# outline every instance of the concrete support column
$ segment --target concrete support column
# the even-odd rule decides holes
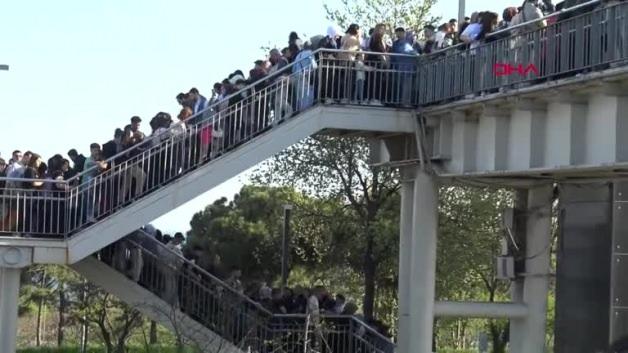
[[[513,234],[517,247],[513,247],[512,251],[516,251],[517,257],[526,254],[516,250],[520,248],[525,252],[527,221],[528,199],[528,189],[516,189],[515,205],[513,217]],[[524,321],[523,319],[510,319],[510,338],[509,343],[510,347],[510,351],[515,353],[522,352],[521,346]],[[512,303],[524,303],[524,278],[518,277],[512,281],[510,289],[511,299]],[[515,268],[518,272],[522,268],[521,265],[525,266],[525,260],[518,260],[515,264]]]
[[[19,299],[20,277],[21,269],[7,268],[0,268],[0,352],[7,353],[16,353],[18,309]]]
[[[433,324],[434,314],[437,237],[438,219],[438,191],[436,182],[433,176],[423,171],[419,170],[415,179],[414,186],[413,227],[411,271],[411,284],[410,333],[410,345],[412,353],[432,353]]]
[[[400,227],[399,258],[399,281],[398,294],[399,314],[397,348],[397,353],[402,353],[411,352],[410,340],[412,333],[410,330],[410,315],[411,273],[413,226],[414,176],[414,168],[405,168],[401,170],[402,179],[401,188]]]
[[[546,321],[547,309],[547,299],[549,287],[551,239],[551,218],[553,189],[552,185],[529,189],[528,200],[528,209],[526,227],[526,266],[523,293],[523,298],[529,309],[529,315],[524,319],[520,347],[522,352],[545,352]]]

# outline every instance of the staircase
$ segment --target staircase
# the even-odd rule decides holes
[[[109,159],[110,169],[92,178],[87,177],[89,170],[64,183],[66,190],[46,192],[9,188],[0,197],[0,204],[13,213],[0,224],[0,232],[48,239],[40,241],[13,237],[0,239],[3,245],[12,245],[32,251],[35,261],[73,264],[236,175],[307,137],[320,133],[347,134],[375,137],[415,133],[414,107],[417,96],[413,88],[416,66],[406,64],[395,69],[381,62],[366,62],[370,69],[364,73],[350,62],[331,59],[331,51],[318,51],[302,61],[285,67],[282,71],[240,90],[190,119],[187,127],[177,124],[164,133]],[[358,92],[353,84],[357,74],[365,74],[367,84]],[[58,190],[58,182],[48,189]],[[121,162],[121,156],[133,156]]]
[[[74,269],[86,278],[153,319],[180,334],[191,344],[206,352],[302,352],[318,346],[329,352],[347,353],[356,352],[388,353],[394,351],[394,343],[353,316],[323,316],[319,325],[313,325],[314,319],[305,315],[275,315],[198,266],[182,257],[146,233],[137,231],[103,250],[72,265]]]

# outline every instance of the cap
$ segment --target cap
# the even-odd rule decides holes
[[[134,123],[138,123],[142,121],[140,117],[138,116],[134,116],[131,118],[131,122]]]

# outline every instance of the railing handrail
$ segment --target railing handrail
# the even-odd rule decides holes
[[[602,1],[600,0],[591,0],[587,2],[575,5],[569,8],[560,10],[544,16],[540,18],[534,19],[512,26],[507,27],[499,30],[488,33],[485,37],[492,37],[496,35],[509,32],[515,29],[523,27],[557,16],[574,11],[581,8],[599,3]],[[432,57],[440,54],[447,53],[452,50],[460,48],[469,44],[470,43],[458,43],[458,44],[434,51],[421,57],[428,59]]]
[[[140,229],[133,233],[147,238],[161,248],[173,255],[190,267],[208,277],[213,281],[258,309],[263,313],[274,318],[307,318],[308,314],[279,314],[273,313],[260,304],[244,294],[240,293],[221,280],[193,262],[171,249],[144,230]],[[319,316],[324,319],[349,319],[354,321],[371,333],[382,339],[394,344],[390,339],[378,332],[369,325],[354,315],[322,314]],[[139,244],[131,238],[125,238],[125,240],[140,248],[144,251],[153,255],[156,259],[161,259],[157,254],[153,254],[150,250]]]
[[[275,72],[271,73],[241,89],[209,105],[203,110],[191,116],[185,121],[179,121],[171,125],[159,135],[155,135],[147,136],[142,142],[128,148],[105,160],[105,162],[113,162],[117,159],[124,156],[130,152],[144,146],[151,141],[157,138],[164,133],[168,133],[185,123],[211,111],[212,109],[237,96],[254,88],[260,84],[278,77],[284,74],[290,69],[302,61],[309,60],[304,58],[300,61],[295,61],[287,65]],[[407,57],[414,57],[414,55],[365,51],[354,51],[334,49],[326,49],[320,48],[313,51],[311,55],[316,59],[316,54],[323,52],[336,52],[334,53],[345,52],[355,54],[367,54]],[[68,182],[74,181],[93,169],[98,167],[94,166],[84,170],[70,178]]]
[[[203,268],[189,260],[180,254],[167,247],[167,246],[145,231],[146,230],[138,229],[135,233],[139,233],[143,236],[149,239],[162,249],[177,257],[180,260],[190,266],[204,275],[208,276],[211,280],[215,282],[219,285],[228,289],[233,294],[239,297],[258,308],[264,313],[268,315],[273,315],[270,311],[262,306],[260,303],[256,302],[244,294],[238,292],[223,281],[205,270]],[[153,253],[140,244],[139,244],[131,239],[125,239],[148,253]],[[158,258],[160,257],[156,254],[151,254]]]
[[[47,183],[64,184],[68,184],[68,180],[45,179],[36,179],[26,178],[4,177],[0,177],[0,182],[2,181],[6,181],[27,182],[42,182]]]
[[[354,321],[365,329],[379,338],[387,341],[394,345],[391,339],[385,336],[378,332],[373,328],[362,320],[354,315],[325,314],[321,314],[320,317],[322,319],[346,319]],[[312,314],[272,314],[273,318],[277,318],[294,319],[305,319]]]

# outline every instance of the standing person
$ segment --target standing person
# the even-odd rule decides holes
[[[122,139],[123,135],[123,130],[119,128],[115,128],[113,139],[109,141],[102,146],[102,150],[103,158],[107,160],[113,157],[119,153],[123,151]]]
[[[84,169],[86,158],[83,154],[78,154],[77,150],[76,149],[72,149],[68,151],[68,155],[73,163],[73,169],[74,173],[78,174],[82,172]]]
[[[205,125],[207,125],[210,114],[207,112],[200,114],[205,111],[209,105],[208,100],[195,88],[191,88],[187,94],[190,108],[192,108],[192,116],[187,123],[190,128],[193,135],[193,148],[195,160],[198,160],[199,165],[203,161],[204,161],[208,151],[202,151],[202,144],[203,134],[207,134],[204,130]]]
[[[7,169],[8,167],[6,162],[4,159],[0,158],[0,178],[5,178],[7,175]],[[0,180],[0,195],[2,194],[6,185],[6,181],[2,180]],[[0,207],[2,203],[0,201]],[[1,220],[1,216],[0,218]]]
[[[173,157],[174,161],[173,166],[173,171],[176,176],[180,173],[182,168],[187,168],[189,162],[188,155],[189,151],[185,147],[188,135],[187,121],[193,114],[192,109],[188,107],[184,107],[177,116],[179,123],[174,126],[171,130],[171,132],[174,138],[174,148]],[[210,126],[208,139],[211,143],[211,128]],[[201,143],[203,143],[203,136],[201,136]],[[206,149],[209,150],[209,145]]]
[[[87,158],[85,162],[85,173],[83,177],[82,189],[83,203],[87,222],[92,223],[96,222],[96,215],[100,203],[99,186],[95,179],[103,171],[107,169],[108,164],[102,160],[102,153],[100,145],[97,143],[92,143],[90,146],[90,157]]]
[[[269,83],[276,86],[271,101],[273,105],[273,124],[275,124],[286,117],[292,116],[293,110],[289,98],[290,94],[289,73],[282,70],[289,64],[288,60],[284,57],[278,49],[272,49],[269,54],[269,60],[272,65],[269,71]]]
[[[4,190],[6,186],[6,181],[0,179],[0,232],[7,231],[4,227],[5,223],[5,218],[8,214],[9,207],[10,203],[10,200],[3,197]],[[4,159],[0,158],[0,178],[4,178],[8,175],[6,173],[8,166]]]
[[[15,162],[8,166],[6,172],[7,177],[13,179],[18,179],[23,178],[25,170],[29,163],[33,152],[27,151],[23,155],[18,151],[13,152],[13,159]],[[18,180],[11,180],[7,182],[6,188],[20,188],[21,184]]]
[[[311,294],[308,299],[307,306],[307,315],[311,324],[314,335],[312,342],[313,346],[312,348],[319,353],[322,346],[322,340],[321,315],[321,303],[326,292],[325,287],[318,286],[313,289]]]
[[[392,101],[394,103],[398,103],[407,106],[411,105],[411,98],[413,86],[416,67],[416,62],[414,58],[402,56],[393,56],[391,59],[392,66],[396,73],[392,75],[392,88],[391,93],[393,94]],[[407,39],[406,33],[404,27],[400,27],[395,30],[395,33],[397,38],[393,44],[392,52],[396,54],[405,55],[416,55],[416,53]]]
[[[443,23],[445,24],[441,24],[438,28],[438,32],[435,35],[435,49],[438,50],[444,49],[448,47],[452,44],[451,41],[449,37],[450,29],[449,31],[449,26],[447,23]]]
[[[337,294],[333,309],[332,310],[333,314],[340,315],[342,314],[345,308],[346,303],[346,299],[344,295],[341,294]]]
[[[294,90],[296,95],[296,99],[293,103],[296,107],[296,111],[302,111],[313,105],[314,97],[314,73],[318,67],[318,66],[314,58],[310,43],[306,42],[303,49],[296,56],[294,61],[293,72],[296,77],[294,83]]]
[[[171,252],[165,256],[170,266],[164,271],[165,283],[164,300],[174,306],[179,306],[178,289],[178,280],[179,272],[183,264],[182,257],[183,259],[182,244],[184,240],[182,233],[176,233],[174,237],[165,245]]]
[[[244,289],[242,284],[241,281],[242,272],[241,271],[236,265],[231,268],[231,272],[228,278],[225,282],[225,283],[237,292],[242,294],[243,292],[244,294]]]
[[[354,69],[356,65],[355,61],[361,45],[360,40],[360,27],[356,24],[351,24],[348,28],[341,40],[341,44],[340,49],[344,51],[337,54],[339,65],[342,69],[339,77],[340,83],[334,86],[339,87],[339,89],[341,102],[345,103],[347,101],[353,96],[354,88],[353,90],[354,82],[357,86],[357,81]]]
[[[12,153],[12,157],[9,159],[8,164],[9,167],[13,165],[15,163],[20,161],[22,157],[22,152],[19,150],[14,150]]]
[[[197,114],[205,110],[208,106],[208,102],[207,98],[200,94],[197,88],[191,88],[189,92],[188,93],[188,98],[192,107],[194,115],[195,114]]]
[[[120,170],[122,178],[120,185],[120,190],[119,195],[120,199],[119,204],[125,203],[133,190],[135,190],[133,194],[134,198],[138,198],[141,194],[143,190],[146,177],[146,174],[142,168],[142,161],[134,158],[142,153],[142,147],[140,147],[144,142],[144,134],[139,129],[139,125],[142,120],[138,117],[132,117],[132,124],[125,126],[122,139],[123,150],[129,150],[121,159],[121,165]]]
[[[538,0],[525,0],[522,6],[521,11],[514,16],[511,21],[510,26],[515,26],[544,17],[542,10],[539,7]],[[522,35],[528,32],[533,31],[537,29],[545,27],[547,24],[546,20],[541,20],[524,26],[519,28],[513,29],[513,35]],[[484,22],[483,18],[481,22]]]
[[[25,205],[24,212],[27,213],[21,216],[25,219],[25,231],[32,234],[38,233],[44,230],[39,226],[42,225],[44,220],[43,207],[43,201],[37,199],[41,195],[40,191],[44,189],[44,182],[40,180],[46,178],[42,173],[42,166],[43,162],[41,157],[37,154],[33,153],[30,158],[28,163],[24,169],[23,179],[30,179],[22,183],[22,189],[28,190],[25,194]]]
[[[385,35],[386,29],[386,24],[378,24],[375,29],[370,41],[370,51],[377,54],[369,54],[367,57],[368,64],[373,67],[368,76],[368,85],[370,89],[368,93],[372,105],[382,105],[382,100],[385,99],[386,85],[386,75],[384,70],[386,70],[389,64],[389,58],[386,54],[388,51]]]
[[[434,26],[428,24],[424,26],[422,34],[422,39],[417,42],[417,46],[421,49],[416,51],[424,54],[430,54],[434,50],[435,42],[435,30]]]

